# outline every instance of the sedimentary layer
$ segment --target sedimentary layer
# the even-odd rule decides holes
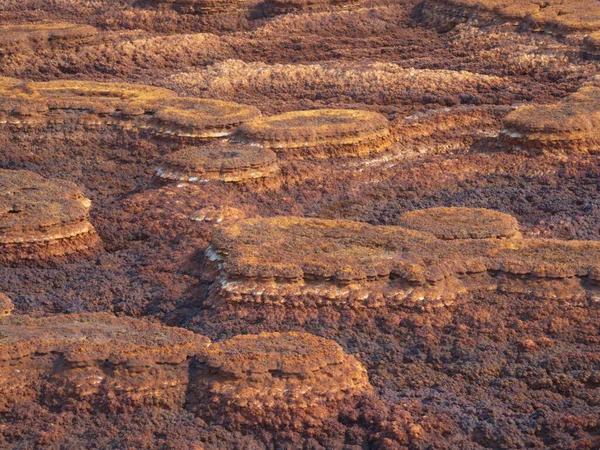
[[[391,145],[390,133],[387,119],[382,114],[367,111],[323,109],[325,110],[296,111],[259,119],[244,124],[239,128],[238,137],[244,142],[263,145],[279,153],[296,159],[365,156],[378,153],[387,149]]]
[[[564,241],[544,239],[524,239],[513,233],[513,239],[497,239],[507,231],[503,221],[495,232],[491,223],[484,235],[495,236],[490,238],[443,240],[428,233],[395,226],[374,226],[363,223],[341,220],[306,219],[294,217],[278,217],[267,219],[248,219],[225,225],[216,231],[206,254],[218,279],[213,286],[214,301],[285,304],[291,307],[325,304],[357,308],[386,306],[427,308],[451,304],[468,298],[475,292],[485,290],[518,291],[586,304],[598,295],[600,243],[592,241]],[[509,232],[514,233],[514,222],[510,222]],[[459,230],[460,238],[471,233]]]
[[[0,317],[0,385],[0,409],[4,410],[10,406],[28,401],[36,401],[54,408],[92,409],[98,411],[126,411],[140,406],[183,407],[188,380],[188,364],[191,357],[205,350],[210,340],[183,329],[172,328],[142,320],[125,317],[118,318],[106,313],[59,315],[38,319],[25,316]]]
[[[306,333],[262,333],[258,335],[243,335],[211,345],[206,351],[206,362],[193,369],[187,407],[215,421],[241,426],[294,429],[318,425],[325,419],[335,417],[343,404],[351,405],[358,395],[372,392],[366,370],[353,356],[347,355],[337,343]]]
[[[93,250],[99,242],[95,229],[87,220],[91,203],[76,185],[67,181],[46,179],[32,172],[24,171],[0,170],[0,262],[9,263],[29,259],[45,259]]]
[[[159,177],[173,180],[195,182],[204,182],[215,180],[230,182],[239,182],[259,178],[264,178],[274,174],[279,170],[275,153],[259,146],[232,143],[228,141],[219,141],[215,143],[210,143],[203,146],[184,149],[167,155],[160,162],[156,172]]]
[[[519,0],[511,2],[507,2],[500,0],[424,0],[419,8],[424,20],[443,29],[448,29],[459,23],[470,21],[477,24],[488,24],[498,20],[507,22],[514,21],[527,24],[530,28],[563,33],[583,33],[600,29],[600,6],[597,1],[591,0],[550,0],[542,2],[535,0]]]
[[[517,150],[525,150],[537,152],[563,152],[594,153],[600,150],[600,132],[598,131],[600,122],[600,88],[593,83],[582,88],[559,103],[546,105],[529,105],[523,106],[510,113],[504,120],[504,127],[500,135],[503,142],[510,148]]]

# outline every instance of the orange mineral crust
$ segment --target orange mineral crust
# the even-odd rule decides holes
[[[600,121],[600,88],[591,84],[582,88],[559,103],[546,105],[529,105],[521,107],[510,113],[504,120],[504,128],[501,132],[501,139],[505,144],[513,149],[537,152],[563,153],[594,153],[600,151],[600,135],[598,128]]]
[[[339,7],[342,8],[352,6],[358,4],[360,0],[265,0],[265,7],[268,14],[273,15],[309,11],[322,10]]]
[[[246,123],[239,128],[239,135],[243,141],[256,144],[261,144],[281,154],[297,159],[363,156],[384,151],[390,146],[390,133],[387,119],[381,114],[366,111],[326,109],[322,110],[296,111],[259,119]]]
[[[462,239],[510,238],[518,236],[519,227],[515,218],[508,214],[482,208],[440,207],[406,212],[400,217],[399,225],[407,228],[432,234],[438,238],[447,240]]]
[[[227,224],[216,231],[206,255],[218,277],[213,287],[214,301],[274,303],[291,307],[312,304],[326,304],[355,308],[390,306],[427,308],[451,304],[464,299],[481,290],[512,290],[516,284],[534,280],[528,292],[534,295],[545,295],[545,281],[553,283],[552,296],[584,303],[598,295],[595,281],[599,274],[600,243],[592,241],[565,241],[542,239],[523,239],[516,231],[516,223],[500,213],[488,212],[487,217],[497,218],[486,226],[474,225],[465,226],[465,212],[458,210],[444,216],[444,240],[430,233],[394,226],[377,226],[342,220],[305,219],[296,217],[279,217],[267,219],[250,219]],[[466,214],[477,217],[477,210]],[[458,235],[459,239],[446,240]],[[512,239],[497,239],[503,236]]]
[[[99,33],[93,26],[67,23],[42,23],[40,24],[14,25],[8,25],[0,26],[0,54],[15,53],[40,49],[48,47],[57,48],[72,47],[89,42]]]
[[[60,80],[48,82],[17,83],[13,78],[3,78],[0,87],[0,119],[0,123],[8,124],[10,129],[36,129],[49,127],[59,131],[77,125],[90,129],[111,127],[149,131],[151,135],[189,140],[206,139],[228,136],[237,125],[260,116],[260,112],[254,107],[215,100],[181,97],[169,89],[141,84]]]
[[[262,147],[245,144],[237,144],[224,141],[197,147],[185,149],[170,154],[163,158],[156,172],[162,178],[181,181],[198,182],[205,182],[213,180],[218,180],[228,182],[238,182],[271,176],[279,170],[275,153]]]
[[[469,20],[484,23],[489,23],[495,19],[527,23],[531,28],[563,33],[583,33],[600,29],[600,6],[596,0],[550,0],[542,2],[535,0],[519,0],[508,2],[501,0],[424,0],[421,6],[423,15],[426,20],[435,24],[448,26],[450,24],[464,22]]]
[[[225,341],[211,344],[206,353],[206,362],[198,367],[191,382],[189,406],[197,412],[209,416],[214,420],[228,422],[230,426],[263,426],[271,428],[294,428],[319,425],[324,419],[335,417],[343,404],[351,404],[358,395],[371,393],[371,389],[365,368],[352,356],[345,354],[342,348],[335,342],[306,333],[263,333],[256,335],[241,335]]]
[[[77,186],[67,181],[46,179],[32,172],[5,170],[0,169],[0,263],[10,263],[28,259],[45,259],[79,253],[86,253],[98,246],[99,241],[94,228],[87,220],[91,203]]]
[[[27,401],[38,401],[51,407],[83,409],[90,408],[105,408],[122,411],[141,406],[182,407],[184,401],[189,359],[206,348],[210,341],[206,338],[183,329],[171,328],[144,320],[124,317],[119,318],[105,313],[58,315],[38,319],[25,316],[12,316],[0,318],[0,381],[2,388],[0,395],[0,408],[5,409],[10,405]]]

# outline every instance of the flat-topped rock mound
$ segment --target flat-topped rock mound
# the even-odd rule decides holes
[[[325,109],[323,110],[295,111],[259,119],[246,123],[239,128],[239,135],[243,141],[255,144],[261,144],[281,154],[285,154],[296,159],[363,156],[378,153],[387,149],[391,142],[388,120],[381,114],[369,111]]]
[[[490,23],[497,19],[508,21],[524,22],[532,28],[556,32],[574,33],[594,31],[600,29],[600,4],[594,0],[549,0],[542,2],[535,0],[521,0],[509,2],[501,0],[424,0],[421,6],[421,10],[425,20],[438,26],[449,27],[461,22],[472,21],[482,24]]]
[[[212,344],[207,350],[205,366],[200,369],[192,381],[188,405],[200,413],[207,413],[215,420],[249,426],[261,425],[278,428],[287,428],[310,424],[315,425],[328,417],[334,417],[342,404],[349,403],[358,395],[371,392],[366,370],[353,356],[347,355],[337,343],[306,333],[262,333],[258,335],[241,335],[225,341]]]
[[[13,262],[25,259],[44,259],[88,251],[98,245],[98,238],[93,226],[87,221],[91,203],[76,185],[67,181],[46,179],[32,172],[5,170],[0,170],[0,262]]]
[[[1,122],[15,128],[44,127],[62,128],[74,124],[92,128],[116,126],[147,131],[159,136],[186,139],[203,139],[228,136],[238,124],[260,117],[260,112],[254,107],[216,100],[181,97],[169,89],[139,84],[65,80],[17,84],[11,79],[6,79],[3,83],[6,87],[0,90],[0,116]]]
[[[118,318],[105,313],[60,315],[44,318],[32,318],[25,316],[0,317],[0,383],[3,389],[0,395],[0,409],[5,409],[8,405],[33,400],[56,407],[76,406],[79,410],[93,405],[116,410],[135,406],[148,405],[168,407],[183,406],[187,381],[188,360],[193,356],[204,351],[210,341],[206,338],[183,329],[172,328],[142,320],[125,317]]]
[[[260,112],[256,107],[235,103],[209,99],[183,98],[163,105],[154,115],[156,132],[162,136],[186,139],[203,139],[229,136],[238,125],[260,117]]]
[[[511,215],[492,210],[481,208],[441,207],[421,210],[409,211],[402,214],[399,221],[399,225],[406,228],[432,234],[438,238],[447,240],[460,239],[475,239],[510,238],[519,236],[519,226],[517,220]]]
[[[167,179],[194,182],[204,182],[214,180],[229,182],[238,182],[251,179],[263,178],[278,172],[277,157],[272,151],[259,146],[222,141],[214,143],[209,143],[199,147],[188,148],[169,154],[162,159],[156,171],[158,176]]]
[[[98,31],[93,26],[68,23],[43,23],[39,24],[13,25],[0,26],[0,54],[27,50],[31,50],[49,47],[59,48],[78,45],[89,42],[97,35]]]
[[[568,97],[561,103],[546,105],[527,105],[519,108],[509,114],[504,121],[504,128],[501,133],[501,138],[508,146],[518,150],[531,150],[541,152],[571,152],[594,153],[600,150],[600,133],[598,129],[600,122],[600,88],[592,85],[585,87]]]
[[[414,69],[390,63],[368,63],[328,62],[308,64],[268,64],[260,62],[247,62],[231,59],[213,64],[201,70],[173,75],[170,79],[197,95],[230,100],[250,97],[269,102],[302,100],[347,102],[347,98],[366,105],[391,105],[415,103],[448,105],[471,103],[492,103],[496,101],[500,92],[511,88],[510,82],[504,78],[465,71]]]
[[[267,14],[274,15],[301,12],[326,10],[332,8],[340,8],[352,6],[358,4],[360,0],[265,0],[265,9]]]
[[[396,226],[375,226],[353,221],[278,217],[268,219],[247,219],[224,225],[215,231],[207,255],[218,278],[213,287],[214,292],[227,302],[261,302],[293,306],[297,304],[332,304],[343,307],[414,306],[425,308],[451,304],[467,297],[474,291],[501,289],[498,279],[569,279],[579,286],[578,290],[553,288],[553,297],[585,301],[595,295],[596,288],[587,284],[588,277],[594,279],[600,266],[600,243],[592,241],[564,241],[540,239],[523,239],[516,233],[509,239],[488,238],[466,239],[444,240],[433,235]],[[514,232],[515,222],[503,217],[509,225],[507,233]],[[540,287],[533,294],[542,292]]]

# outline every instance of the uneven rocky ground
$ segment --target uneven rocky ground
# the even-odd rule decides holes
[[[0,449],[515,449],[519,448],[600,449],[600,72],[600,4],[597,0],[500,2],[495,0],[97,0],[0,0]]]

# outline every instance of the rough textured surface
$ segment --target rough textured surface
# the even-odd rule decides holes
[[[184,149],[170,154],[163,158],[157,170],[158,177],[174,180],[196,182],[204,182],[212,180],[218,180],[228,182],[238,182],[246,180],[267,177],[276,173],[279,169],[275,153],[261,147],[244,144],[237,144],[226,141],[222,141],[198,147]]]
[[[381,227],[350,221],[334,221],[285,217],[269,219],[251,219],[226,225],[216,231],[206,255],[207,259],[216,263],[218,278],[214,285],[214,294],[233,302],[263,302],[290,306],[331,303],[341,307],[363,308],[388,306],[425,308],[451,304],[480,289],[496,289],[512,291],[510,286],[505,287],[498,279],[528,276],[534,279],[580,279],[575,291],[572,283],[560,289],[561,283],[554,283],[552,297],[577,302],[595,301],[598,294],[596,286],[587,286],[586,278],[596,279],[599,268],[600,244],[593,241],[563,241],[539,239],[495,239],[506,232],[506,225],[499,224],[490,240],[475,232],[476,239],[443,240],[430,234],[393,226]],[[548,292],[534,283],[527,293],[549,296]],[[503,216],[515,238],[515,222]],[[455,227],[464,227],[463,217],[456,216]],[[456,237],[456,228],[450,233]]]
[[[516,219],[510,215],[491,210],[480,208],[461,208],[453,207],[449,208],[440,207],[402,213],[398,224],[406,228],[433,234],[436,238],[449,240],[458,239],[474,239],[507,238],[518,237],[519,228]]]
[[[17,261],[23,259],[47,259],[93,249],[99,243],[95,230],[88,220],[89,210],[91,203],[77,186],[70,182],[61,180],[48,180],[32,172],[4,170],[0,170],[0,262],[4,263]]]
[[[464,20],[472,16],[485,19],[491,16],[495,16],[507,21],[516,20],[526,22],[532,27],[567,33],[594,31],[600,29],[600,5],[592,0],[551,0],[543,2],[535,0],[519,0],[508,3],[502,0],[425,0],[422,5],[428,19],[447,24],[453,20]]]
[[[354,357],[347,355],[337,343],[306,333],[262,333],[258,335],[244,335],[211,345],[206,354],[206,363],[196,369],[188,398],[188,407],[217,421],[226,421],[233,425],[255,426],[259,424],[269,428],[304,428],[308,426],[318,426],[325,418],[337,416],[343,404],[352,404],[358,395],[368,393],[372,390],[365,369]]]
[[[284,97],[332,101],[349,98],[356,103],[387,105],[412,101],[420,103],[435,103],[444,105],[464,102],[469,103],[471,99],[480,98],[487,103],[495,101],[499,89],[511,89],[510,82],[500,77],[482,75],[463,71],[413,69],[390,63],[352,64],[345,62],[322,62],[314,64],[281,64],[247,63],[236,59],[217,63],[197,72],[184,72],[170,77],[174,82],[191,90],[196,95],[208,96],[229,100],[245,97],[264,97],[269,101],[279,101]]]
[[[78,409],[107,407],[115,411],[146,405],[169,407],[183,406],[187,379],[187,366],[189,358],[205,349],[211,341],[186,330],[170,328],[143,320],[116,317],[103,313],[77,315],[63,315],[38,319],[22,316],[0,317],[0,382],[3,386],[0,404],[2,411],[12,405],[36,399],[53,407]]]
[[[11,107],[0,112],[0,169],[32,171],[48,179],[68,180],[81,187],[92,202],[89,217],[104,245],[92,255],[0,264],[0,289],[13,303],[12,317],[33,321],[98,312],[110,313],[118,322],[146,318],[164,326],[183,327],[220,344],[244,334],[303,332],[335,342],[365,368],[373,391],[315,410],[307,409],[304,423],[284,414],[224,413],[228,396],[214,396],[219,406],[211,409],[206,390],[190,390],[190,376],[205,368],[201,351],[180,364],[96,363],[63,371],[61,354],[33,355],[25,367],[51,360],[55,367],[30,390],[26,377],[6,376],[29,400],[8,404],[0,415],[0,449],[41,449],[287,449],[600,449],[598,281],[583,258],[592,254],[600,237],[600,153],[587,151],[515,151],[513,144],[499,138],[505,116],[522,105],[554,105],[582,97],[588,103],[598,70],[594,32],[572,32],[564,27],[520,17],[507,18],[501,10],[522,2],[504,2],[496,12],[437,1],[450,6],[428,21],[421,0],[365,0],[350,6],[320,3],[317,10],[271,15],[262,0],[194,3],[214,9],[206,14],[187,1],[119,0],[4,0],[0,9],[1,26],[70,22],[96,28],[95,38],[21,48],[0,56],[0,95]],[[299,159],[278,153],[278,175],[240,183],[167,181],[156,178],[156,164],[168,155],[202,144],[158,134],[157,111],[191,97],[250,105],[267,117],[293,111],[331,109],[364,110],[381,114],[389,121],[391,146],[384,152],[360,157]],[[204,255],[221,228],[244,223],[244,218],[304,217],[335,222],[326,239],[305,224],[285,236],[304,233],[305,254],[268,244],[269,232],[276,241],[284,236],[263,225],[255,231],[267,243],[243,249],[268,266],[272,254],[284,263],[329,256],[332,267],[353,257],[357,276],[375,263],[359,259],[364,252],[385,263],[390,255],[410,262],[415,280],[366,278],[354,283],[349,276],[304,282],[316,290],[302,295],[301,282],[239,277],[232,281],[249,291],[241,301],[220,283],[229,269]],[[389,247],[379,246],[383,228],[397,229],[404,212],[439,207],[483,208],[508,213],[518,220],[523,238],[441,240],[425,234],[423,248],[401,234]],[[171,93],[140,102],[81,89],[66,102],[63,95],[36,94],[26,85],[50,81],[122,84],[168,89]],[[377,296],[394,290],[414,293],[413,299]],[[467,255],[485,255],[483,266],[465,264]],[[95,377],[104,377],[104,393],[93,394]],[[539,11],[555,9],[551,0],[539,2]],[[339,220],[352,220],[359,230],[350,232]],[[53,110],[46,102],[60,102],[69,108]],[[286,405],[273,402],[270,411],[283,411]],[[258,386],[240,374],[240,384]],[[420,268],[434,281],[418,277]]]
[[[81,45],[83,43],[91,41],[93,37],[97,35],[97,31],[94,27],[87,25],[81,25],[66,23],[49,23],[47,24],[7,25],[0,27],[0,54],[4,54],[38,49],[50,46],[53,47],[61,47]]]
[[[362,156],[383,151],[391,146],[387,119],[380,114],[365,111],[347,110],[326,110],[297,111],[255,120],[242,125],[239,130],[239,137],[246,142],[261,144],[276,151],[297,159],[338,157],[349,156]]]
[[[232,129],[241,123],[260,116],[260,112],[255,107],[214,100],[180,97],[170,89],[138,84],[74,81],[33,82],[14,86],[12,79],[5,79],[4,97],[0,97],[0,114],[4,115],[2,122],[14,128],[50,127],[59,129],[77,124],[89,128],[98,128],[117,125],[129,129],[150,130],[154,135],[191,140],[220,137],[230,135]]]
[[[361,0],[265,0],[266,13],[271,15],[292,13],[297,12],[321,10],[336,7],[346,7],[358,4]]]
[[[600,118],[600,88],[590,84],[568,97],[561,103],[549,105],[530,105],[519,108],[507,116],[504,122],[505,126],[501,135],[504,142],[517,149],[556,152],[585,152],[592,153],[600,150],[600,135],[598,131],[598,125]]]
[[[223,137],[230,135],[235,127],[260,116],[260,112],[257,108],[230,102],[206,99],[181,99],[158,110],[155,117],[157,132],[162,135],[186,139],[201,139]]]

